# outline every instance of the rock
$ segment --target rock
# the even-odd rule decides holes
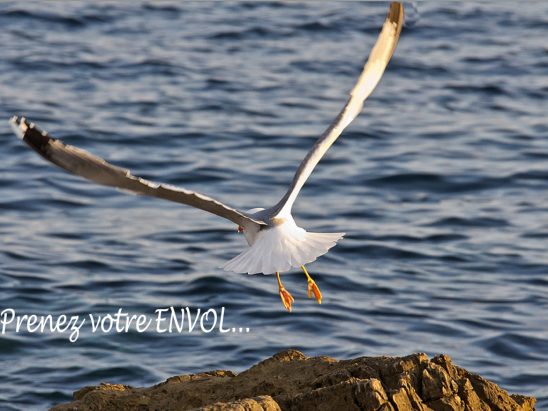
[[[424,354],[415,354],[405,357],[364,357],[340,361],[327,357],[307,357],[299,351],[287,350],[263,361],[237,375],[229,371],[220,370],[196,374],[176,376],[152,387],[136,388],[125,385],[103,383],[95,387],[84,387],[74,393],[74,401],[53,407],[52,411],[132,410],[258,411],[278,411],[282,410],[303,411],[341,410],[402,411],[418,410],[427,411],[529,411],[535,409],[535,398],[518,395],[510,395],[495,384],[454,365],[448,356],[442,355],[430,359]]]

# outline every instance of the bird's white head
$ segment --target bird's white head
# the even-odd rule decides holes
[[[257,213],[261,211],[263,211],[266,209],[258,207],[260,208],[254,208],[250,209],[245,212],[246,214],[252,216]],[[240,233],[245,233],[245,231],[244,227],[240,226],[237,227],[237,232]]]
[[[259,231],[258,229],[253,231],[254,232],[250,232],[243,227],[238,225],[237,230],[238,233],[242,233],[244,234],[249,245],[253,244],[256,237],[257,232]],[[253,208],[251,209],[246,211],[246,214],[252,216],[257,213],[266,210],[263,208]]]

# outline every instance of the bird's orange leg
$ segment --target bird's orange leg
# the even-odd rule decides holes
[[[308,297],[311,298],[313,294],[315,298],[319,304],[321,304],[322,298],[322,294],[320,290],[313,279],[311,277],[307,271],[304,265],[302,265],[301,268],[306,276],[307,277],[308,285],[307,289]]]
[[[279,291],[280,297],[285,308],[290,312],[291,312],[292,308],[292,304],[294,301],[294,299],[290,293],[286,290],[281,281],[280,276],[278,272],[276,272],[277,279],[279,287]]]

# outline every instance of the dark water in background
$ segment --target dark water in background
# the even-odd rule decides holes
[[[249,334],[168,336],[155,334],[85,335],[71,345],[65,335],[0,335],[0,409],[34,408],[69,400],[74,389],[103,381],[142,385],[155,383],[171,375],[218,368],[240,370],[284,348],[295,347],[310,355],[323,354],[343,358],[364,355],[401,355],[419,351],[450,354],[456,363],[486,376],[511,391],[538,396],[540,409],[548,409],[548,129],[546,118],[548,84],[547,3],[438,4],[421,4],[418,24],[404,30],[395,58],[362,115],[333,147],[302,192],[294,213],[298,224],[315,231],[347,231],[348,237],[309,268],[325,294],[321,307],[306,298],[304,276],[296,271],[284,276],[286,286],[297,298],[292,315],[282,309],[274,277],[227,274],[216,268],[245,247],[232,224],[202,212],[160,200],[135,197],[87,183],[48,165],[13,137],[6,121],[0,128],[0,257],[1,305],[25,313],[114,313],[120,306],[132,313],[148,313],[165,306],[226,307],[229,324],[252,327]],[[384,18],[386,4],[266,3],[88,3],[86,2],[3,3],[0,7],[0,118],[22,113],[53,134],[149,178],[202,191],[243,209],[271,205],[281,197],[299,161],[343,104]]]

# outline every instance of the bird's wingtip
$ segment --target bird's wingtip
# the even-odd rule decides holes
[[[9,121],[9,122],[15,134],[21,139],[23,139],[26,131],[28,129],[28,125],[25,117],[21,116],[13,115]]]

